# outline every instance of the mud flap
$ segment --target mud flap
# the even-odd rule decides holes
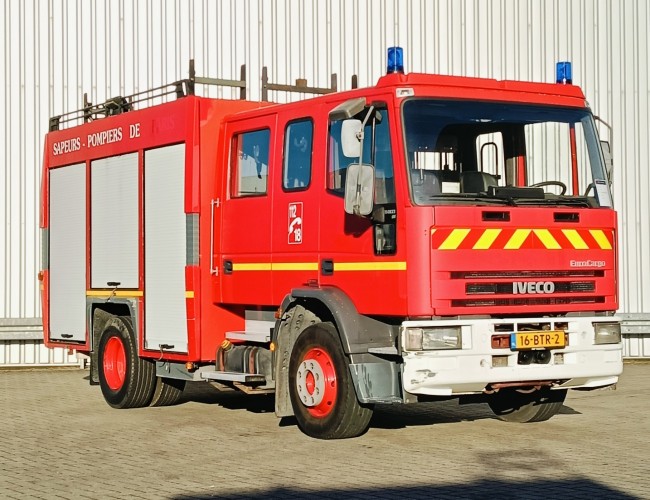
[[[93,314],[92,333],[92,339],[90,357],[90,372],[89,381],[90,385],[99,385],[98,350],[101,335],[106,324],[113,316],[109,313],[100,309],[96,309]]]
[[[364,404],[385,403],[404,403],[403,399],[401,395],[400,374],[398,364],[386,361],[381,362],[372,362],[350,363],[350,371],[359,402]]]
[[[92,351],[90,354],[90,372],[89,381],[90,385],[99,385],[98,357],[97,351]]]

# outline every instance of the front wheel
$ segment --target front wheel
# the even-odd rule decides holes
[[[551,390],[547,388],[543,388],[529,392],[523,392],[513,389],[502,389],[496,393],[489,396],[488,401],[489,406],[497,417],[505,421],[522,423],[546,421],[558,413],[562,406],[567,394],[567,389]]]
[[[358,436],[366,431],[373,411],[371,407],[363,406],[358,402],[349,369],[348,363],[342,349],[334,327],[329,324],[319,324],[307,328],[298,338],[293,349],[289,366],[289,391],[293,409],[300,429],[309,436],[321,439],[338,439]]]
[[[156,382],[154,362],[138,357],[138,352],[135,334],[131,326],[130,319],[122,317],[115,317],[107,323],[100,340],[98,350],[98,368],[99,382],[104,398],[110,406],[121,409],[143,407],[149,405],[153,396]]]

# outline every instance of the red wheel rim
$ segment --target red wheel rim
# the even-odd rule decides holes
[[[107,342],[104,349],[103,362],[103,370],[106,381],[110,389],[116,391],[122,388],[125,380],[126,368],[126,356],[124,346],[121,340],[116,337],[111,337]]]
[[[298,370],[297,382],[299,394],[305,395],[301,399],[308,412],[315,418],[324,418],[332,412],[335,406],[337,393],[337,377],[333,359],[326,351],[320,348],[313,348],[306,353]]]

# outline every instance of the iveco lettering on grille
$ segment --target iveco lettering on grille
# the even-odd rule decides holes
[[[513,294],[552,294],[555,290],[555,286],[553,282],[534,282],[513,282]]]

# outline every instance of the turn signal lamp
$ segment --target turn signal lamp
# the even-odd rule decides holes
[[[556,83],[563,84],[572,84],[572,66],[571,62],[564,61],[566,62],[558,62],[556,65]]]
[[[396,73],[404,74],[403,51],[402,47],[396,47],[389,47],[388,51],[387,74]]]

